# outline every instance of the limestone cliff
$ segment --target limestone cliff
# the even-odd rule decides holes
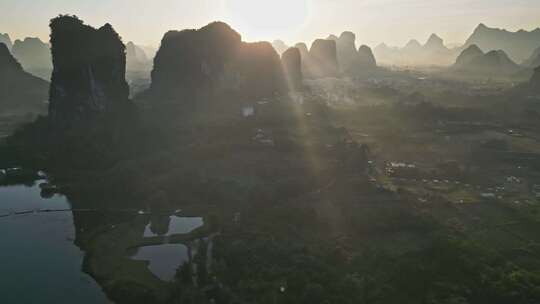
[[[126,64],[125,47],[120,38],[109,23],[97,29],[85,24],[79,18],[68,16],[60,16],[50,21],[53,64],[54,68],[51,81],[49,115],[53,121],[64,123],[91,119],[101,114],[119,113],[128,108],[131,103],[128,99],[129,89],[125,79]]]

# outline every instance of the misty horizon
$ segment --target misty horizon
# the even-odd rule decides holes
[[[424,44],[433,32],[442,38],[447,47],[461,46],[479,24],[512,32],[536,30],[540,25],[536,19],[540,12],[540,3],[524,0],[509,8],[505,1],[408,1],[367,1],[352,4],[347,1],[340,3],[319,0],[286,2],[281,0],[270,5],[260,2],[238,0],[202,1],[198,3],[189,3],[185,1],[168,1],[159,5],[135,1],[127,3],[120,1],[90,3],[78,1],[48,3],[40,1],[9,1],[0,2],[0,10],[11,13],[0,20],[0,32],[9,34],[12,40],[36,37],[45,42],[49,40],[48,21],[59,14],[74,14],[91,24],[111,23],[123,38],[125,42],[132,41],[139,45],[157,48],[164,33],[171,30],[199,28],[213,21],[223,21],[240,31],[245,41],[266,41],[281,40],[290,45],[300,42],[308,43],[318,38],[324,38],[331,34],[338,34],[344,31],[351,31],[356,34],[358,43],[374,47],[382,43],[394,47],[403,47],[412,39]],[[461,14],[462,9],[467,9],[468,15]],[[273,16],[280,16],[275,21]]]

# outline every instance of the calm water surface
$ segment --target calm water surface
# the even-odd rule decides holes
[[[188,250],[187,246],[180,244],[161,244],[163,245],[148,246],[139,248],[136,254],[132,258],[136,260],[144,260],[149,262],[148,269],[155,275],[163,281],[172,281],[179,266],[181,266],[184,262],[189,260]]]
[[[81,271],[83,252],[72,242],[75,236],[72,213],[67,212],[33,214],[0,218],[0,232],[2,244],[0,252],[0,303],[50,303],[61,304],[110,303],[101,289],[93,279]],[[58,209],[71,208],[69,203],[63,196],[55,196],[50,199],[44,199],[40,197],[40,190],[37,185],[31,187],[21,186],[0,187],[0,214],[5,214],[11,211],[17,211],[39,209]]]

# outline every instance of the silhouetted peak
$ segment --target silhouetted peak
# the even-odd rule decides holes
[[[214,22],[197,30],[170,31],[166,33],[154,60],[154,67],[152,71],[152,83],[149,93],[158,100],[174,103],[180,102],[181,105],[195,105],[204,100],[211,101],[219,94],[225,92],[233,94],[239,94],[243,97],[252,99],[273,96],[275,92],[282,92],[285,84],[280,58],[273,46],[268,42],[245,43],[241,41],[241,35],[224,22]]]
[[[10,37],[8,33],[4,34],[0,33],[0,43],[1,43],[5,44],[9,51],[12,47],[12,42]]]
[[[306,44],[302,42],[303,43],[296,43],[294,47],[298,49],[300,52],[302,56],[304,56],[308,54],[309,52],[308,48]]]
[[[444,42],[442,38],[435,34],[432,34],[427,41],[425,45],[425,47],[429,49],[432,48],[444,48]]]
[[[110,31],[115,32],[111,24],[109,23],[105,23],[100,29],[104,30],[105,31]]]
[[[338,64],[337,49],[336,41],[332,40],[324,39],[316,39],[312,44],[309,53],[311,59],[315,68],[312,72],[312,76],[319,77],[336,76],[339,70]]]
[[[295,47],[290,47],[292,48],[289,48],[283,53],[282,58],[293,58],[295,61],[301,57],[300,51],[299,49]]]
[[[460,66],[462,67],[468,64],[473,60],[478,57],[480,57],[484,55],[483,51],[476,45],[474,44],[468,47],[464,50],[463,50],[456,60],[455,66]]]
[[[371,48],[369,46],[365,45],[361,45],[359,48],[358,52],[360,64],[363,68],[364,67],[372,68],[377,66],[376,60],[373,53]]]
[[[484,23],[480,23],[476,28],[477,32],[478,31],[489,29],[488,28]]]
[[[416,49],[421,48],[422,45],[421,45],[419,41],[415,39],[412,39],[406,44],[405,48],[412,49]]]
[[[300,51],[298,48],[293,47],[286,50],[283,54],[281,58],[283,67],[287,81],[288,86],[293,90],[297,90],[301,88],[303,79],[302,68],[302,59]]]
[[[281,40],[274,40],[272,43],[272,45],[274,48],[278,53],[279,54],[283,54],[289,47]]]
[[[64,123],[87,119],[102,113],[121,112],[127,109],[129,105],[128,97],[129,89],[125,80],[126,61],[125,56],[125,47],[116,31],[115,31],[109,23],[97,29],[86,24],[75,16],[62,15],[51,20],[51,48],[54,66],[51,82],[49,114],[54,121]]]
[[[4,43],[0,43],[0,105],[3,113],[7,113],[13,110],[17,111],[22,109],[25,113],[36,112],[42,113],[46,108],[43,101],[46,100],[48,92],[48,84],[47,82],[24,71],[21,65],[10,52]]]
[[[211,23],[207,25],[198,30],[199,32],[206,33],[206,35],[210,35],[213,37],[221,37],[225,41],[229,41],[232,43],[239,43],[242,39],[241,35],[230,26],[226,23],[220,21],[216,21]]]
[[[310,49],[310,53],[323,54],[329,54],[334,52],[335,53],[336,46],[336,42],[332,40],[318,39],[316,39],[312,44],[312,45]]]
[[[356,38],[355,34],[349,31],[344,31],[339,37],[336,41],[337,53],[337,57],[340,69],[343,72],[349,72],[357,68],[356,64],[358,55],[355,42]]]
[[[347,31],[345,31],[340,35],[339,40],[343,40],[347,41],[352,42],[354,43],[356,40],[356,36],[353,32]]]
[[[146,54],[143,49],[131,41],[126,44],[126,62],[128,71],[147,71],[151,70],[152,65],[151,61]]]
[[[329,40],[336,41],[339,39],[336,35],[332,34],[331,34],[325,39]]]
[[[486,72],[491,73],[496,73],[509,74],[517,72],[520,68],[517,64],[512,61],[504,51],[500,50],[494,50],[489,52],[482,56],[478,56],[469,61],[462,65],[462,68],[478,73]]]
[[[0,73],[1,73],[14,70],[18,70],[22,71],[22,68],[18,61],[13,57],[8,48],[4,43],[0,43]]]

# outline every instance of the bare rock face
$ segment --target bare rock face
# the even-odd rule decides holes
[[[377,63],[373,53],[370,47],[366,45],[363,45],[359,48],[358,53],[358,65],[363,69],[372,69],[377,67]]]
[[[215,22],[197,30],[170,31],[163,37],[160,48],[155,58],[152,74],[152,83],[149,94],[162,102],[169,103],[176,103],[180,100],[184,104],[193,103],[205,99],[211,100],[226,92],[231,93],[236,92],[240,96],[252,98],[269,97],[278,92],[282,92],[286,86],[279,56],[270,43],[243,43],[240,35],[227,24],[220,22]]]
[[[302,69],[302,59],[300,51],[298,48],[290,48],[284,52],[281,58],[283,67],[288,84],[291,89],[297,91],[302,87],[303,76]]]
[[[60,16],[50,21],[53,64],[54,68],[51,81],[49,115],[52,120],[58,123],[68,123],[95,118],[103,114],[120,113],[130,107],[129,94],[129,89],[125,79],[126,66],[125,47],[120,38],[109,23],[97,29],[84,24],[82,20],[69,16]]]
[[[311,64],[310,62],[309,70],[310,76],[315,78],[328,77],[337,77],[339,69],[338,65],[337,52],[336,42],[332,40],[317,39],[313,43],[310,49],[309,53]]]

